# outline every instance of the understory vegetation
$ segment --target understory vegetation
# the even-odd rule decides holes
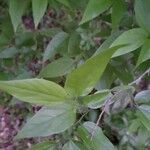
[[[85,150],[150,150],[150,0],[0,0],[0,150]]]

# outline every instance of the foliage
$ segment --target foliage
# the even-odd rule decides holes
[[[5,1],[1,0],[0,2],[4,8],[0,10],[0,81],[0,88],[3,92],[1,97],[1,101],[8,101],[1,104],[6,105],[14,101],[14,97],[18,100],[39,106],[41,109],[31,117],[30,113],[26,123],[14,138],[15,141],[24,138],[39,137],[40,141],[31,148],[33,149],[42,150],[54,150],[58,149],[69,150],[113,150],[117,149],[122,150],[126,149],[131,150],[137,149],[144,150],[150,149],[150,88],[149,84],[150,62],[150,0],[137,0],[133,1],[127,0],[84,0],[80,1],[70,0],[29,0],[23,1],[15,0]],[[13,97],[6,95],[2,98],[5,91]]]

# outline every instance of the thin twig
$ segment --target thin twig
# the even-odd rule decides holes
[[[95,126],[94,125],[93,131],[92,131],[90,140],[92,140],[92,139],[94,135],[96,126],[98,126],[102,117],[105,112],[107,107],[113,103],[114,102],[111,102],[115,96],[116,96],[122,91],[118,91],[120,92],[115,93],[112,97],[106,100],[103,105],[104,106],[101,113],[100,114]],[[139,78],[134,81],[128,84],[131,85],[136,84],[138,82],[148,73],[150,72],[150,68],[146,70]]]
[[[136,84],[140,82],[143,77],[147,74],[150,73],[150,68],[146,70],[139,78],[134,81],[128,84],[131,85]]]
[[[86,115],[88,114],[90,110],[89,110],[83,114],[75,124],[74,126],[75,126],[82,121],[82,120],[85,116]]]
[[[105,113],[107,107],[115,102],[111,100],[115,99],[113,98],[116,97],[119,93],[120,95],[121,90],[119,91],[113,95],[111,95],[113,96],[107,99],[106,100],[103,105],[104,106],[101,113],[100,114],[95,126],[94,125],[93,131],[92,131],[90,140],[92,140],[95,132],[96,126],[98,126],[104,113]]]
[[[101,113],[100,114],[98,119],[96,123],[96,126],[95,125],[91,134],[91,139],[90,139],[91,141],[93,137],[95,132],[96,127],[97,126],[98,126],[103,115],[106,110],[106,109],[108,106],[111,99],[107,99],[104,103],[104,106]]]

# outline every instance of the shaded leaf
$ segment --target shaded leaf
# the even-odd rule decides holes
[[[71,6],[69,0],[56,0],[65,6],[69,8],[71,8]]]
[[[112,64],[111,67],[112,71],[116,74],[117,78],[119,78],[120,82],[121,81],[126,85],[134,80],[133,78],[133,74],[131,72],[128,68],[129,67],[124,66],[124,64],[120,64],[119,66],[119,61],[114,62],[118,65]]]
[[[96,51],[94,55],[98,54],[99,52],[108,48],[109,48],[114,41],[122,32],[118,31],[113,33],[101,44],[101,45]]]
[[[138,111],[139,110],[137,114],[137,115],[139,119],[148,130],[150,130],[150,106],[146,105],[142,105],[138,107]]]
[[[148,32],[150,33],[150,12],[149,14],[150,8],[150,1],[148,0],[135,0],[135,7],[134,5],[136,19],[139,25],[140,26]]]
[[[54,36],[60,32],[61,32],[63,31],[59,28],[53,27],[55,28],[46,28],[39,30],[39,33],[43,36],[49,37],[53,37]]]
[[[135,99],[136,102],[140,104],[150,104],[150,90],[145,90],[143,91],[142,91],[136,94],[134,99]]]
[[[95,132],[93,136],[93,139],[95,150],[97,149],[98,150],[100,149],[105,150],[115,150],[114,146],[113,145],[109,140],[103,133],[103,132],[100,127],[96,126],[97,125],[92,122],[85,122],[83,125],[88,131],[90,134],[92,133],[94,128],[95,128]]]
[[[107,97],[109,93],[109,90],[101,90],[103,91],[99,91],[91,95],[85,96],[80,99],[83,104],[92,109],[96,109],[101,107],[104,101]]]
[[[52,40],[51,40],[46,49],[43,57],[43,61],[45,61],[53,57],[56,52],[57,48],[63,43],[68,36],[68,34],[64,32],[59,32],[61,33],[56,34]]]
[[[33,145],[31,150],[55,150],[56,148],[56,147],[55,143],[49,141],[46,141]]]
[[[2,49],[4,50],[0,51],[0,58],[11,58],[15,56],[18,52],[18,51],[19,50],[14,47],[9,47],[11,48]]]
[[[83,126],[79,126],[77,130],[77,135],[81,140],[81,141],[86,148],[86,150],[91,150],[93,147],[92,141],[90,140],[90,136],[88,132]]]
[[[15,33],[16,31],[18,26],[21,22],[21,18],[23,14],[28,3],[27,1],[14,0],[10,0],[9,5],[9,13],[11,17],[12,22]]]
[[[125,4],[124,0],[113,0],[112,12],[111,16],[112,20],[112,27],[115,28],[117,27],[121,20],[125,12]]]
[[[91,20],[95,18],[105,11],[106,10],[111,6],[112,2],[111,0],[89,0],[88,5],[87,3],[87,7],[85,11],[82,19],[80,23],[81,24],[82,24]]]
[[[108,89],[112,86],[111,85],[115,79],[116,77],[111,66],[108,64],[103,74],[100,79],[97,83],[95,87],[95,89],[99,90]]]
[[[3,20],[2,18],[1,31],[1,32],[7,39],[12,40],[12,36],[14,35],[14,31],[12,23],[11,18],[9,14],[10,13],[6,13],[6,15],[5,15]]]
[[[31,32],[24,32],[24,33],[17,35],[15,40],[16,46],[20,48],[25,47],[30,47],[34,45],[35,45],[36,41],[35,43],[35,35]]]
[[[72,141],[67,142],[63,147],[63,150],[80,150],[76,144]]]
[[[49,64],[41,70],[40,75],[38,76],[42,77],[47,78],[52,78],[62,76],[66,74],[72,69],[74,65],[74,61],[68,57],[63,57],[59,59],[54,61],[53,62]]]
[[[36,78],[34,79],[17,80],[9,81],[0,81],[0,89],[7,92],[15,97],[20,100],[31,103],[39,104],[48,106],[52,105],[56,105],[62,103],[67,100],[67,94],[63,88],[57,84],[53,82],[42,79],[36,79]]]
[[[70,105],[66,104],[62,104],[64,105],[54,107],[44,108],[43,108],[40,110],[29,120],[18,134],[16,138],[18,139],[22,138],[31,137],[41,137],[48,136],[59,133],[63,132],[71,126],[72,126],[75,120],[76,116],[76,111],[74,107]]]
[[[45,12],[48,4],[48,1],[46,0],[32,0],[32,7],[34,21],[35,27],[36,29]]]
[[[119,36],[112,44],[111,47],[112,47],[122,44],[126,44],[128,45],[121,48],[115,53],[114,53],[113,57],[115,57],[126,54],[133,51],[137,49],[143,45],[148,36],[147,31],[146,33],[143,29],[139,28],[133,28],[135,29],[131,29],[127,31],[126,31]]]
[[[92,122],[85,122],[83,125],[83,127],[87,130],[84,130],[84,134],[82,134],[82,139],[84,142],[85,140],[87,144],[85,145],[89,145],[90,150],[92,149],[97,150],[115,150],[114,146],[113,145],[109,140],[103,133],[100,127],[96,126],[97,125]],[[90,139],[91,133],[92,135],[93,130],[95,130],[92,140]],[[79,135],[80,137],[80,132]]]
[[[103,73],[110,59],[110,58],[117,49],[121,47],[119,46],[111,48],[105,50],[101,52],[97,55],[92,57],[85,62],[85,63],[81,65],[76,69],[71,72],[67,77],[66,83],[65,84],[65,88],[74,95],[78,96],[83,95],[84,95],[90,92]],[[80,86],[79,84],[80,82]],[[100,67],[97,67],[98,66]]]
[[[71,56],[75,56],[80,53],[80,47],[79,49],[80,43],[81,38],[79,34],[75,32],[73,32],[70,37],[69,39],[68,48],[68,52]]]
[[[145,61],[150,59],[150,39],[147,39],[144,43],[142,49],[141,49],[139,57],[137,63],[136,68],[138,66]]]

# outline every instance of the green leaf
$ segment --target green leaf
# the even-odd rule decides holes
[[[101,90],[103,91],[99,91],[91,95],[85,96],[80,99],[81,102],[88,107],[92,109],[96,109],[101,107],[104,101],[107,97],[109,93],[109,90]]]
[[[75,143],[78,147],[80,150],[88,150],[85,145],[81,142],[77,141],[75,141]]]
[[[146,105],[142,105],[138,107],[139,110],[137,114],[140,120],[147,129],[150,130],[150,106]]]
[[[66,104],[64,104],[59,106],[47,108],[43,108],[39,111],[29,120],[18,134],[16,138],[18,139],[22,138],[33,137],[42,137],[49,136],[55,134],[57,134],[63,132],[69,128],[71,126],[72,126],[75,121],[76,115],[76,110],[73,106]]]
[[[112,23],[112,28],[116,28],[119,24],[125,12],[125,4],[124,0],[113,0],[112,15],[111,13]]]
[[[97,83],[95,87],[96,91],[97,90],[109,89],[111,86],[111,85],[116,78],[116,77],[111,66],[108,64],[103,74],[100,79]]]
[[[96,126],[97,125],[92,122],[85,122],[83,125],[83,127],[86,129],[86,133],[84,130],[84,134],[82,136],[82,140],[87,143],[85,144],[91,146],[89,147],[90,149],[99,150],[115,150],[114,146],[113,145],[109,140],[103,133],[100,127]],[[93,134],[93,136],[92,140],[90,140],[90,136],[91,136],[92,132]],[[93,133],[93,129],[95,132]]]
[[[117,62],[117,60],[112,63],[111,66],[112,71],[116,74],[117,78],[119,78],[119,81],[120,79],[123,83],[124,84],[126,85],[134,80],[133,78],[133,74],[132,73],[126,65],[125,67],[123,62],[123,64],[119,64],[123,61],[122,58],[120,62],[119,59]]]
[[[148,0],[135,0],[135,5],[134,10],[135,8],[135,13],[136,19],[139,25],[140,26],[148,32],[150,33],[150,12],[149,14],[150,8],[150,1]]]
[[[10,42],[10,39],[6,37],[6,35],[2,33],[1,35],[0,33],[0,40],[1,38],[0,43],[0,48],[5,46],[6,45]]]
[[[88,2],[87,7],[85,11],[82,19],[80,23],[80,25],[91,20],[95,18],[105,11],[111,6],[112,2],[111,0],[89,0],[89,4]]]
[[[95,150],[100,150],[98,149],[107,150],[115,150],[114,146],[113,145],[109,140],[103,133],[103,132],[100,127],[96,126],[97,125],[92,122],[85,122],[83,125],[88,131],[91,135],[93,131],[93,129],[95,129],[95,133],[93,135],[93,139]]]
[[[133,51],[137,49],[143,45],[148,36],[147,31],[146,33],[143,29],[139,28],[136,28],[126,31],[119,36],[112,44],[111,47],[112,47],[119,45],[124,44],[128,45],[121,48],[115,53],[114,53],[113,57],[115,57],[126,54]]]
[[[30,47],[36,44],[35,40],[35,36],[34,33],[30,32],[25,32],[21,34],[19,34],[17,35],[15,41],[17,47],[19,48],[26,47]]]
[[[63,57],[59,59],[54,61],[53,62],[49,64],[41,70],[40,75],[38,76],[42,77],[47,78],[52,78],[62,76],[67,74],[72,69],[74,65],[74,61],[68,57]]]
[[[122,32],[121,31],[117,31],[117,32],[112,33],[101,45],[96,51],[94,55],[98,54],[99,52],[108,48],[109,48],[114,41]]]
[[[47,28],[41,29],[37,32],[41,33],[39,34],[46,37],[52,37],[59,33],[60,32],[61,32],[63,31],[59,28],[55,27],[53,28]]]
[[[150,39],[147,39],[144,43],[139,56],[136,67],[140,65],[141,63],[145,62],[145,61],[150,59]]]
[[[80,47],[79,49],[81,38],[79,34],[75,32],[74,32],[72,33],[71,34],[69,39],[68,48],[68,52],[71,56],[75,56],[80,53]]]
[[[138,129],[141,125],[141,123],[139,119],[136,119],[132,120],[132,121],[129,127],[128,126],[128,130],[130,133],[137,132]]]
[[[11,41],[13,36],[14,36],[14,31],[12,23],[11,18],[9,14],[10,13],[6,13],[6,14],[2,20],[0,21],[2,21],[1,24],[2,22],[1,27],[1,32],[5,37]]]
[[[72,141],[67,142],[65,145],[64,145],[62,150],[80,150],[76,144]]]
[[[43,59],[44,62],[49,59],[53,57],[56,52],[57,48],[67,39],[68,35],[68,34],[64,32],[59,32],[61,33],[56,34],[52,40],[51,40],[46,49],[44,54]]]
[[[17,80],[11,81],[0,81],[0,89],[7,92],[12,95],[18,99],[26,102],[38,104],[45,105],[47,106],[60,104],[67,100],[67,94],[65,90],[60,86],[57,84],[53,82],[42,79],[36,79],[36,78],[34,79]]]
[[[93,148],[93,144],[89,137],[90,137],[88,132],[83,126],[79,126],[81,127],[78,127],[77,132],[77,136],[82,140],[80,141],[84,144],[81,145],[84,145],[86,148],[86,150],[91,150]]]
[[[65,89],[72,93],[74,95],[79,96],[84,95],[90,92],[103,73],[110,59],[113,54],[120,46],[118,46],[116,47],[110,48],[102,51],[97,55],[92,57],[85,62],[85,63],[81,65],[76,69],[71,72],[67,77],[67,79],[65,85]],[[100,67],[97,67],[98,66]]]
[[[136,103],[137,102],[139,104],[149,104],[150,106],[150,90],[146,90],[142,91],[136,94],[134,99]]]
[[[56,146],[55,143],[49,141],[46,141],[33,145],[31,150],[56,150]]]
[[[9,13],[11,17],[11,19],[13,26],[15,33],[16,31],[18,26],[21,22],[21,18],[25,10],[28,3],[27,1],[14,0],[10,0],[9,5]]]
[[[47,0],[32,0],[32,7],[34,21],[35,27],[36,29],[45,12],[47,8],[48,2]]]
[[[65,6],[69,8],[71,8],[71,6],[69,0],[56,0]]]
[[[11,48],[2,49],[4,50],[0,51],[0,58],[5,58],[3,59],[7,58],[11,58],[15,56],[18,52],[18,48],[17,50],[15,47],[9,47]]]

